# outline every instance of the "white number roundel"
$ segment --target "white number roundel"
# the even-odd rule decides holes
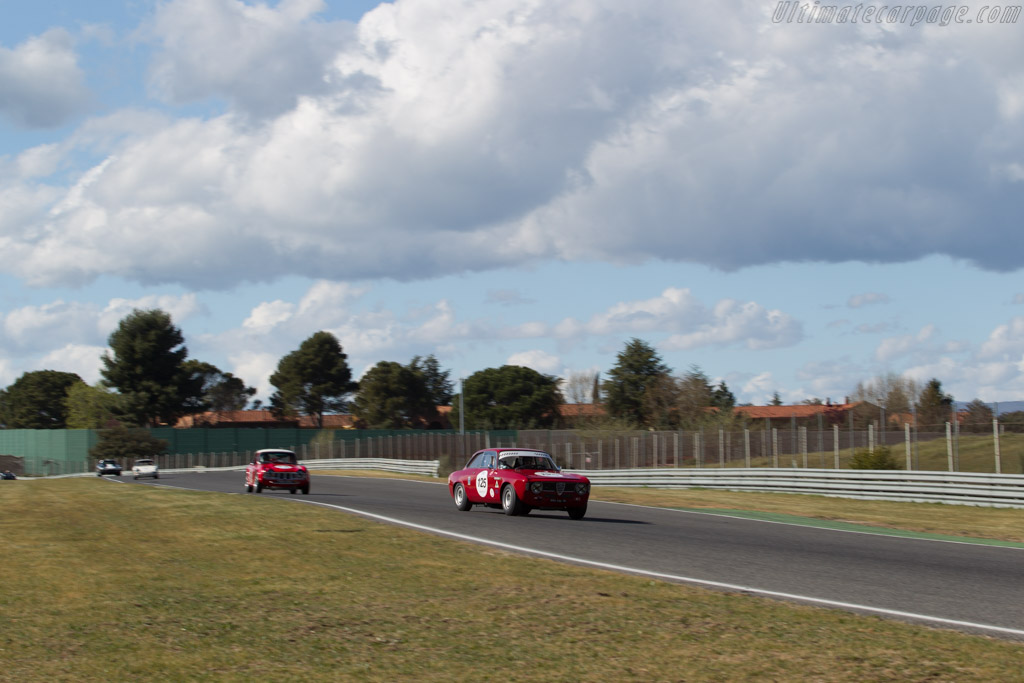
[[[486,497],[488,490],[488,479],[487,470],[479,472],[476,478],[476,488],[477,492],[480,497]]]

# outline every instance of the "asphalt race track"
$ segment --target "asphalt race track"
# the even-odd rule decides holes
[[[468,512],[457,511],[443,483],[314,475],[309,496],[279,491],[245,494],[243,472],[161,473],[160,480],[118,480],[123,484],[174,487],[280,499],[282,504],[313,503],[334,506],[342,514],[356,513],[461,539],[593,566],[717,588],[752,593],[875,614],[1010,639],[1024,640],[1024,549],[864,534],[703,514],[591,501],[585,520],[572,522],[564,512],[535,511],[524,517],[508,517],[500,510],[477,507]]]

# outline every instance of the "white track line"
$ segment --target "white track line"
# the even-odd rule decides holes
[[[641,569],[580,558],[461,534],[343,506],[301,499],[296,501],[308,504],[331,508],[398,525],[458,539],[581,565],[684,583],[693,584],[770,597],[804,602],[836,608],[868,612],[881,615],[930,622],[949,626],[976,629],[1011,635],[1024,638],[1023,630],[907,612],[762,589]]]

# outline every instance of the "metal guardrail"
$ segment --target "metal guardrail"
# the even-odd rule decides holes
[[[624,470],[575,470],[580,474],[587,476],[593,485],[637,487],[672,488],[711,488],[738,491],[778,492],[893,501],[926,502],[1002,507],[1024,508],[1024,475],[977,474],[973,473],[887,470],[776,469],[772,468],[684,469],[669,468],[650,469]]]
[[[384,458],[347,458],[343,459],[325,459],[305,460],[299,461],[310,470],[323,469],[356,470],[360,469],[381,470],[392,472],[423,475],[437,477],[440,464],[440,460],[400,460]]]
[[[440,464],[440,460],[400,460],[384,458],[348,458],[344,459],[316,459],[298,461],[310,470],[324,469],[353,470],[380,470],[399,473],[414,474],[437,477]],[[222,467],[213,467],[199,466],[180,468],[160,468],[161,473],[176,473],[218,471],[245,471],[246,464]],[[39,479],[48,479],[96,476],[94,470],[89,472],[55,475],[44,477],[27,477],[26,480]],[[124,470],[124,476],[132,477],[130,468]]]

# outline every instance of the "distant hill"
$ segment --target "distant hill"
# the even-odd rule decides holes
[[[1008,401],[1004,402],[991,402],[985,403],[995,412],[998,408],[998,413],[1002,414],[1019,411],[1024,411],[1024,401]],[[955,404],[958,410],[966,407],[969,402],[959,401],[954,401]]]

